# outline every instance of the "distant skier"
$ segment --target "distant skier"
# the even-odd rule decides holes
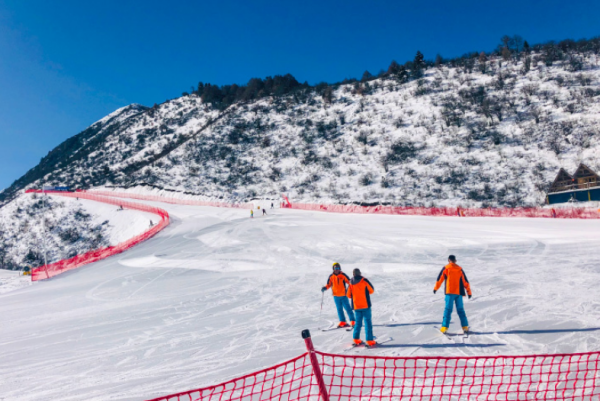
[[[463,303],[463,298],[467,293],[470,300],[472,294],[469,282],[465,273],[460,266],[456,264],[456,258],[453,254],[448,256],[448,265],[444,266],[439,275],[433,291],[435,293],[445,281],[445,300],[446,304],[444,312],[443,320],[441,329],[442,333],[446,333],[450,323],[454,303],[455,304],[461,323],[464,332],[467,333],[469,329],[469,325]]]
[[[271,202],[271,209],[274,209],[274,204],[275,203]]]
[[[266,209],[263,208],[262,211],[263,216],[264,216],[268,213],[266,213]]]
[[[329,277],[326,286],[322,287],[321,291],[324,292],[330,288],[332,288],[332,292],[338,315],[339,321],[338,327],[346,327],[348,324],[345,317],[344,308],[350,320],[350,324],[353,328],[355,324],[355,318],[347,296],[346,298],[347,287],[350,283],[350,279],[346,274],[341,271],[341,267],[339,263],[335,262],[332,267],[333,272]]]
[[[154,224],[152,220],[150,220],[150,225],[148,226],[153,227]]]
[[[551,209],[552,215],[553,218],[557,218],[557,216],[556,212],[554,208]]]
[[[252,208],[251,210],[251,218],[253,218],[254,213]]]
[[[365,326],[366,342],[367,346],[375,346],[376,342],[373,335],[371,307],[370,294],[373,294],[374,288],[370,281],[363,277],[359,269],[353,269],[353,277],[350,281],[350,285],[347,293],[347,297],[351,299],[356,319],[356,323],[354,327],[353,335],[354,343],[357,345],[361,344],[360,335],[361,329],[364,321]]]

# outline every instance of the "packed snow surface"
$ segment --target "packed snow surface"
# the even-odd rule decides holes
[[[351,341],[351,334],[343,330],[322,332],[318,329],[338,323],[330,291],[325,294],[324,312],[320,315],[321,291],[336,260],[348,274],[357,266],[376,288],[372,298],[375,336],[393,338],[388,347],[369,351],[371,355],[484,355],[580,352],[600,349],[599,300],[596,287],[600,279],[598,221],[578,220],[474,218],[333,214],[268,208],[266,217],[244,210],[159,204],[171,214],[172,224],[152,239],[120,255],[0,296],[0,400],[141,400],[211,384],[292,358],[306,351],[299,332],[309,327],[317,350],[339,354]],[[470,279],[474,295],[465,305],[474,335],[465,343],[445,340],[433,327],[440,323],[444,306],[443,295],[431,293],[437,276],[449,254],[455,254]],[[449,331],[457,333],[459,324],[455,314]]]
[[[22,271],[17,271],[2,269],[0,269],[0,294],[16,290],[17,289],[31,285],[31,277],[23,275]]]

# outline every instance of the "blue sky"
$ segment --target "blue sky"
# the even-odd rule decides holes
[[[430,60],[438,53],[445,57],[457,56],[471,51],[492,50],[504,34],[519,34],[532,44],[549,40],[576,39],[600,35],[600,1],[442,1],[438,0],[420,1],[245,1],[90,1],[0,0],[0,190],[32,168],[56,145],[118,108],[131,103],[150,105],[176,97],[199,81],[221,84],[246,82],[253,77],[290,73],[303,83],[333,82],[352,77],[360,77],[365,70],[375,73],[387,67],[392,59],[402,62],[413,58],[418,49]]]

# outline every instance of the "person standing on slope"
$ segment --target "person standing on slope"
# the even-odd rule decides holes
[[[355,317],[346,294],[346,289],[350,282],[349,277],[341,271],[341,267],[339,263],[335,262],[332,267],[333,272],[329,277],[326,286],[322,287],[321,291],[324,292],[330,288],[332,288],[333,297],[337,310],[339,321],[338,327],[346,327],[348,324],[345,317],[344,308],[350,320],[350,324],[353,328],[355,324]]]
[[[370,281],[363,277],[359,269],[353,269],[353,277],[350,281],[350,285],[347,294],[348,298],[352,300],[352,305],[356,319],[356,323],[354,327],[353,336],[354,343],[357,345],[361,344],[360,335],[361,329],[364,321],[367,346],[375,346],[376,342],[373,335],[372,320],[370,294],[374,293],[374,288]]]
[[[448,265],[444,266],[439,275],[433,291],[435,293],[445,281],[445,307],[441,331],[445,334],[449,326],[453,309],[453,305],[456,304],[457,313],[460,319],[462,328],[465,333],[469,331],[469,326],[463,302],[463,297],[468,294],[468,298],[471,299],[472,294],[469,282],[465,273],[460,266],[456,264],[456,258],[453,254],[448,256]]]

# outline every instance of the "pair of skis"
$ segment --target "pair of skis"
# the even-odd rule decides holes
[[[465,331],[464,332],[464,329],[462,333],[451,333],[447,331],[444,333],[441,332],[440,327],[434,325],[434,329],[444,336],[447,340],[456,343],[452,338],[453,337],[458,337],[462,338],[463,343],[467,341],[469,337],[469,330]]]
[[[323,332],[331,331],[341,329],[346,329],[346,331],[352,331],[353,329],[353,327],[349,326],[332,326],[334,327],[330,327],[322,329],[320,330]]]
[[[376,344],[372,345],[369,345],[364,342],[362,342],[358,344],[354,343],[345,349],[344,348],[344,352],[348,351],[359,348],[358,349],[362,348],[367,349],[372,349],[376,348],[381,345],[391,341],[394,339],[391,337],[387,337],[381,340],[376,340]]]
[[[370,346],[363,342],[358,344],[354,343],[349,346],[348,348],[344,349],[344,352],[357,348],[371,349],[375,348],[379,345],[386,343],[394,339],[390,337],[387,337],[381,340],[377,340],[375,345]],[[341,329],[345,329],[345,331],[350,332],[355,329],[351,326],[342,326],[344,327],[336,326],[325,328],[320,331],[325,332]]]

